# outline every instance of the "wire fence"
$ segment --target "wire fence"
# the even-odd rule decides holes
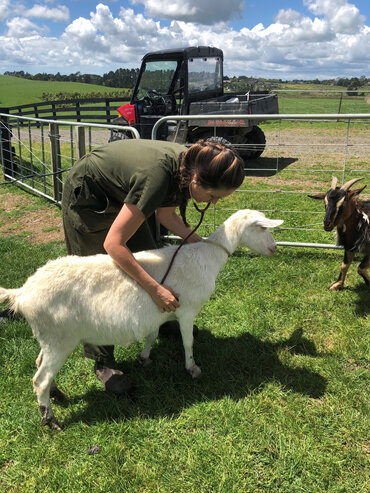
[[[369,109],[370,95],[370,90],[366,90],[362,89],[358,90],[312,89],[305,89],[297,87],[296,89],[272,89],[279,96],[279,110],[281,114],[298,113],[343,113],[347,114],[354,113],[368,113]]]
[[[338,176],[338,184],[356,177],[364,178],[363,184],[369,184],[370,164],[370,114],[361,113],[343,114],[317,114],[237,115],[248,120],[263,120],[262,128],[266,138],[266,147],[261,157],[245,162],[246,181],[227,204],[218,204],[209,211],[199,233],[205,237],[234,211],[243,208],[258,209],[273,217],[284,219],[284,224],[275,234],[280,245],[331,248],[336,248],[334,233],[325,233],[322,228],[323,203],[306,198],[308,194],[328,190],[332,175]],[[64,175],[79,157],[110,140],[113,130],[129,132],[135,139],[140,137],[135,128],[110,125],[89,124],[37,119],[38,127],[24,124],[35,119],[11,116],[10,124],[5,122],[10,115],[0,113],[0,125],[3,137],[0,141],[0,156],[5,177],[0,185],[15,182],[59,204],[61,197]],[[235,119],[235,115],[212,115],[214,136],[222,135],[222,127],[218,126],[218,120]],[[188,119],[183,116],[167,116],[157,122],[153,129],[152,138],[155,139],[158,127],[167,120],[178,121]],[[189,217],[195,224],[198,218],[190,212]],[[197,115],[197,119],[209,119],[210,115]],[[364,199],[370,199],[365,190],[362,195]],[[7,128],[9,132],[8,139],[3,138]]]
[[[328,233],[323,231],[322,224],[324,209],[322,202],[310,200],[307,195],[317,192],[327,191],[330,186],[332,174],[337,176],[339,184],[356,177],[364,178],[363,184],[369,184],[370,166],[370,114],[360,114],[291,114],[269,115],[239,115],[252,121],[264,119],[265,123],[261,125],[266,137],[266,147],[260,158],[245,162],[246,179],[244,185],[236,191],[235,207],[214,207],[212,221],[204,224],[199,234],[206,236],[229,215],[240,208],[258,209],[270,216],[284,220],[283,226],[278,230],[279,245],[327,248],[337,249],[335,232]],[[167,120],[179,121],[188,118],[183,116],[174,117],[168,116],[157,122],[153,129],[152,138],[156,138],[157,129]],[[222,136],[222,128],[215,125],[213,129],[214,136]],[[235,115],[217,115],[218,120],[235,119]],[[197,115],[197,119],[209,119],[208,115]],[[362,198],[368,200],[370,196],[364,192]],[[253,144],[237,145],[242,148]]]
[[[0,156],[3,168],[4,181],[0,185],[4,185],[15,182],[32,191],[56,203],[60,203],[63,187],[64,174],[69,171],[77,159],[90,152],[93,148],[108,142],[112,137],[112,131],[124,129],[134,138],[140,138],[139,134],[135,128],[103,124],[80,123],[65,121],[58,121],[16,116],[0,113],[0,126],[3,136],[0,140]]]

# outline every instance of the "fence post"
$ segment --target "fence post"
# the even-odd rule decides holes
[[[76,103],[76,110],[77,122],[81,122],[80,106],[80,102],[78,100]]]
[[[38,107],[37,105],[34,105],[34,117],[37,119],[39,118]],[[37,129],[38,128],[40,127],[40,124],[37,120],[36,124]]]
[[[339,104],[338,111],[337,111],[339,115],[341,113],[341,109],[343,96],[343,92],[340,93],[340,97]]]
[[[49,123],[49,133],[51,148],[51,158],[52,172],[53,194],[53,198],[58,202],[60,202],[62,197],[62,192],[61,169],[61,164],[60,141],[59,128],[58,124],[54,123]]]
[[[77,139],[77,158],[79,159],[83,157],[86,153],[85,131],[85,127],[76,127]]]
[[[12,133],[10,128],[9,119],[7,116],[1,116],[0,119],[0,156],[2,163],[3,173],[14,178],[18,171],[18,167],[16,163],[13,158],[14,155],[11,143],[11,139]],[[5,108],[1,108],[0,112],[3,113],[9,114],[9,110]]]
[[[110,122],[110,103],[109,99],[105,99],[106,111],[106,118],[108,125]]]

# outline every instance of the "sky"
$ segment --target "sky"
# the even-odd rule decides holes
[[[106,0],[101,2],[89,0],[0,0],[0,72],[21,70],[34,74],[40,72],[68,74],[77,72],[101,75],[112,70],[139,67],[142,56],[149,51],[207,44],[224,50],[224,75],[241,75],[289,80],[296,79],[330,79],[340,77],[370,77],[370,0],[208,0]]]

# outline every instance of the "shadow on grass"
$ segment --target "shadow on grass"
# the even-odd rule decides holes
[[[253,160],[248,160],[244,162],[245,176],[249,177],[251,176],[262,177],[266,177],[273,176],[298,160],[297,158],[282,158],[284,157],[274,158],[261,157]]]
[[[356,301],[357,305],[356,310],[356,314],[360,317],[365,318],[370,312],[370,287],[365,284],[365,283],[361,281],[353,290],[357,295],[358,297]]]
[[[90,424],[107,420],[121,420],[143,416],[153,417],[175,415],[194,403],[221,399],[227,397],[237,400],[260,391],[270,382],[279,382],[285,390],[290,390],[314,398],[319,398],[324,394],[326,387],[326,379],[319,374],[305,368],[294,368],[287,366],[280,361],[278,355],[279,350],[286,348],[292,353],[313,356],[318,356],[314,344],[303,336],[300,330],[295,331],[289,339],[276,343],[261,340],[249,334],[243,334],[238,337],[216,338],[207,330],[201,330],[194,344],[195,359],[202,369],[202,376],[197,380],[193,380],[184,368],[184,359],[181,339],[160,339],[152,351],[153,364],[143,369],[137,362],[122,363],[121,369],[129,374],[134,386],[132,397],[119,399],[95,389],[69,400],[69,404],[82,399],[86,402],[85,408],[72,412],[65,425],[79,421]]]

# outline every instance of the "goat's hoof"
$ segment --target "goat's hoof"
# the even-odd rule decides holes
[[[52,417],[46,418],[44,417],[42,418],[41,423],[43,426],[47,426],[51,429],[57,431],[63,431],[63,429],[62,425],[58,422],[54,416]]]
[[[140,360],[143,367],[146,367],[152,364],[152,360],[148,357],[146,358],[140,355]]]
[[[343,284],[341,283],[336,282],[332,283],[329,287],[329,290],[338,290],[343,287]]]
[[[188,370],[193,379],[200,377],[201,373],[201,369],[196,365],[195,365]]]

